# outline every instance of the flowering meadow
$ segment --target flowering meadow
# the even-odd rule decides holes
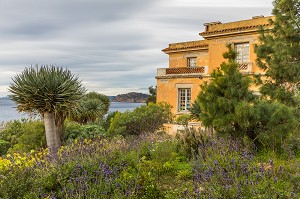
[[[272,153],[259,153],[249,144],[228,138],[204,136],[193,150],[186,150],[188,141],[186,136],[173,138],[161,133],[126,137],[116,136],[112,138],[104,137],[99,137],[91,139],[81,139],[60,148],[58,155],[49,157],[47,149],[21,154],[17,153],[4,155],[0,160],[0,198],[105,198],[167,198],[171,199],[182,198],[300,198],[300,157],[282,157]]]

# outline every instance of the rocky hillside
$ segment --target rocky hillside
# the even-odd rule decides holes
[[[145,103],[149,95],[141,93],[133,92],[129,92],[131,93],[124,94],[120,94],[113,98],[112,101],[113,102],[122,102],[139,103]]]

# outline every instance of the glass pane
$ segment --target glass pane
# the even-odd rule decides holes
[[[179,89],[178,91],[179,95],[178,102],[178,111],[186,111],[190,108],[191,100],[191,89],[189,88],[185,88],[187,89]]]
[[[188,58],[187,62],[188,60],[188,67],[196,67],[196,58],[194,57],[190,58]]]
[[[243,43],[241,44],[235,44],[235,51],[237,52],[237,56],[236,61],[239,63],[245,63],[250,61],[249,56],[249,43]]]

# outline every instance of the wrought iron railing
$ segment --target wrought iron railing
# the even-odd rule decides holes
[[[239,70],[242,72],[248,72],[248,73],[252,72],[252,62],[247,62],[249,63],[239,63]]]
[[[189,68],[185,67],[183,68],[167,68],[166,71],[166,75],[173,74],[185,74],[200,73],[205,73],[205,67],[197,67]]]
[[[208,75],[208,66],[203,66],[199,67],[187,67],[169,68],[161,68],[157,69],[157,75],[158,79],[160,76],[161,78],[166,77],[190,77],[202,75]],[[252,72],[252,62],[247,62],[249,63],[241,63],[239,64],[239,68],[240,72],[245,73],[247,74]]]

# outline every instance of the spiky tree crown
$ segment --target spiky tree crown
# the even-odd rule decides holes
[[[17,108],[18,111],[31,112],[37,112],[41,114],[45,112],[59,112],[66,111],[70,109],[75,106],[84,93],[85,89],[82,85],[77,76],[71,73],[69,69],[63,69],[62,67],[43,65],[45,66],[38,66],[25,68],[25,70],[18,74],[12,79],[13,83],[9,86],[9,90],[12,94],[10,96],[11,99],[16,102]]]

